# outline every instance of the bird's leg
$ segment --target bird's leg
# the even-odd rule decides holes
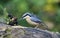
[[[38,28],[38,25],[36,25],[35,28]]]

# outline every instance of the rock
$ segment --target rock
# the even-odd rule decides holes
[[[7,29],[3,31],[1,29],[0,34],[0,38],[60,38],[60,33],[51,32],[49,31],[36,28],[32,28],[19,26],[5,26],[10,28],[7,28]],[[5,24],[2,26],[3,27]]]

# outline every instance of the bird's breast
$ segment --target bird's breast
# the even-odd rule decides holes
[[[28,19],[25,20],[30,24],[34,25],[38,25],[40,24],[32,21],[28,18]]]

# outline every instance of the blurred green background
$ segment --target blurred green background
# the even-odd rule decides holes
[[[7,17],[6,19],[6,17],[8,13],[10,13],[14,16],[15,16],[19,19],[20,19],[22,15],[26,12],[30,12],[35,14],[36,15],[42,20],[46,23],[51,30],[51,31],[55,31],[56,33],[56,31],[60,32],[60,0],[0,0],[0,22],[6,22]],[[18,21],[20,25],[26,26],[28,27],[32,26],[28,24],[25,20],[20,20],[22,21]]]

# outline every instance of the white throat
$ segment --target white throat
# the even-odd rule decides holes
[[[30,16],[26,16],[25,19],[30,19]]]

